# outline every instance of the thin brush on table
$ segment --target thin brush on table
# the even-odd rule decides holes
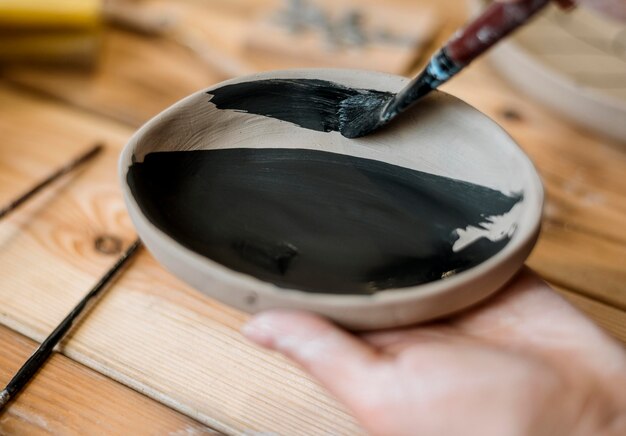
[[[512,1],[500,0],[493,3],[464,29],[460,31],[441,49],[436,53],[423,71],[397,94],[376,92],[363,92],[344,100],[339,106],[338,115],[340,132],[344,137],[353,138],[364,136],[384,126],[430,92],[446,82],[499,41],[527,22],[538,12],[550,3],[550,0],[524,0]]]
[[[127,265],[141,246],[140,240],[136,240],[118,260],[114,266],[107,272],[91,290],[40,345],[32,355],[14,376],[4,389],[0,393],[0,411],[20,392],[34,375],[44,364],[52,353],[55,347],[79,321],[82,314],[88,313],[88,310],[96,300],[108,287],[108,286],[125,265]]]
[[[62,167],[49,176],[6,206],[0,209],[0,219],[1,219],[17,208],[33,196],[63,176],[73,171],[98,155],[103,149],[103,145],[97,144],[86,152]]]

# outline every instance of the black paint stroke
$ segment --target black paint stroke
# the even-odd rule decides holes
[[[210,101],[219,109],[236,111],[260,115],[286,121],[307,129],[325,132],[338,131],[340,126],[339,109],[342,102],[347,98],[362,95],[369,95],[392,96],[393,94],[370,90],[350,88],[332,82],[313,79],[268,79],[227,85],[209,92],[212,97]]]
[[[465,182],[412,170],[377,161],[327,152],[299,149],[237,149],[150,153],[142,163],[134,162],[127,176],[128,183],[143,212],[153,224],[187,247],[230,268],[285,287],[320,293],[369,294],[386,289],[407,287],[440,279],[451,271],[460,272],[476,266],[496,254],[510,241],[509,237],[495,243],[483,237],[458,253],[452,251],[456,229],[481,225],[486,217],[506,214],[522,199],[521,195],[509,196],[495,190]]]

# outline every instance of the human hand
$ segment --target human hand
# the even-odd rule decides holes
[[[298,363],[344,404],[366,430],[375,435],[501,435],[626,435],[626,352],[622,347],[529,271],[523,271],[506,289],[482,305],[448,320],[400,330],[353,335],[312,314],[290,311],[273,311],[260,314],[244,327],[245,336],[259,345],[280,352]]]

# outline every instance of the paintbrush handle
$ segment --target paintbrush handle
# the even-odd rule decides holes
[[[465,66],[481,55],[499,41],[525,23],[548,4],[551,0],[500,0],[494,2],[479,16],[463,29],[455,34],[453,38],[445,45],[444,49],[449,59],[459,66]]]
[[[493,3],[478,17],[472,21],[463,29],[456,33],[450,41],[433,56],[423,71],[395,95],[383,98],[379,95],[373,96],[358,96],[347,99],[341,103],[339,111],[340,129],[343,136],[353,138],[364,136],[387,124],[422,98],[452,78],[475,59],[519,27],[525,24],[538,12],[549,4],[551,0],[498,0]],[[561,2],[567,0],[556,0]]]
[[[51,355],[54,349],[65,337],[72,328],[80,321],[81,317],[87,313],[89,309],[106,290],[111,282],[122,270],[129,262],[142,246],[141,240],[137,239],[118,260],[112,268],[107,272],[91,290],[74,308],[44,341],[40,345],[26,362],[17,372],[2,391],[0,391],[0,411],[21,391],[48,359]]]
[[[463,29],[456,33],[448,43],[434,55],[425,69],[393,98],[381,113],[381,122],[385,124],[412,105],[421,98],[453,77],[471,62],[513,31],[524,24],[551,1],[549,0],[523,0],[511,1],[500,0],[493,3],[479,16]]]

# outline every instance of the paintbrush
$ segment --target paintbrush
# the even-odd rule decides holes
[[[435,54],[422,72],[397,94],[365,91],[344,100],[339,104],[338,117],[340,134],[348,138],[355,138],[367,135],[387,124],[426,95],[453,77],[473,61],[502,39],[527,22],[538,12],[550,3],[550,0],[522,0],[512,1],[500,0],[493,3],[479,16],[463,29],[458,32]]]
[[[136,254],[141,246],[141,242],[137,239],[118,260],[113,267],[102,276],[98,282],[90,291],[41,344],[0,393],[0,412],[26,385],[30,380],[45,363],[51,355],[55,348],[72,329],[82,319],[82,315],[86,314],[91,306],[95,303],[100,295],[107,289],[109,285]]]
[[[228,78],[252,74],[256,70],[246,63],[210,46],[208,42],[197,30],[189,26],[184,26],[176,16],[151,11],[144,6],[118,1],[106,1],[104,5],[104,13],[106,21],[109,25],[146,36],[168,39],[192,53],[202,62],[221,76]]]
[[[75,159],[60,168],[30,189],[11,202],[6,206],[0,209],[0,219],[4,218],[4,217],[41,191],[65,175],[77,169],[101,153],[104,148],[102,144],[97,144]]]

